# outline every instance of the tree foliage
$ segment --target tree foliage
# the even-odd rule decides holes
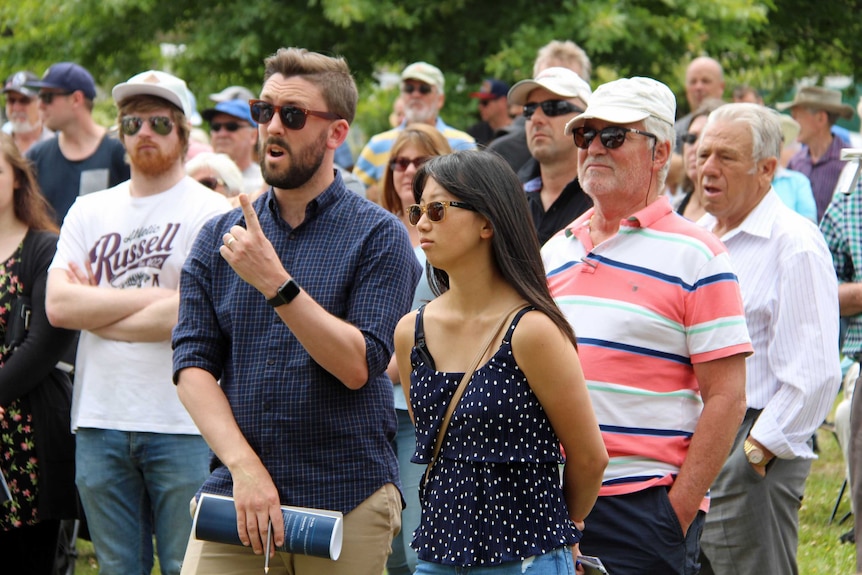
[[[411,61],[424,60],[434,63],[447,73],[447,120],[466,126],[472,104],[465,95],[489,74],[511,82],[530,76],[537,49],[552,39],[572,39],[586,50],[594,65],[593,85],[619,76],[644,75],[661,79],[676,92],[684,108],[682,80],[686,64],[692,57],[706,53],[722,61],[730,86],[743,81],[766,90],[768,99],[786,95],[801,77],[821,78],[830,74],[853,74],[862,62],[862,19],[858,18],[859,0],[819,0],[815,7],[809,0],[510,0],[319,0],[294,1],[249,0],[214,3],[195,0],[21,0],[1,5],[0,74],[26,68],[40,73],[55,61],[74,60],[89,68],[104,89],[147,68],[169,69],[186,80],[199,99],[232,83],[259,87],[263,58],[279,47],[293,45],[346,56],[366,98],[371,99],[375,73],[386,69],[396,71]],[[166,42],[182,47],[167,60],[159,46]]]

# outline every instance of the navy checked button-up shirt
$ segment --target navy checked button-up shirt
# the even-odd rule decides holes
[[[333,184],[307,205],[304,223],[292,229],[281,217],[271,190],[253,203],[263,231],[296,282],[327,311],[359,328],[366,339],[369,382],[360,390],[350,390],[313,360],[257,289],[243,281],[219,254],[222,237],[235,224],[245,225],[239,208],[205,224],[183,269],[181,278],[179,322],[173,333],[173,365],[175,381],[180,370],[189,367],[203,368],[219,380],[241,430],[268,470],[280,492],[281,503],[349,512],[388,481],[399,485],[397,461],[390,444],[396,425],[391,383],[384,373],[392,353],[395,323],[408,311],[421,271],[402,223],[378,206],[346,190],[339,174]],[[216,459],[214,471],[200,491],[232,496],[232,479],[227,468]]]

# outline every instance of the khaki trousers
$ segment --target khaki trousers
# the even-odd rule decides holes
[[[337,561],[304,555],[278,552],[270,561],[269,575],[311,575],[315,574],[336,575],[381,575],[384,571],[386,560],[391,552],[391,541],[401,528],[401,495],[393,484],[387,483],[344,517],[343,544],[341,554]],[[222,544],[196,540],[193,533],[189,540],[182,567],[181,575],[262,575],[264,564],[264,556],[255,555],[250,547]]]

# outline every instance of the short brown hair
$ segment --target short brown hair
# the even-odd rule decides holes
[[[281,48],[274,54],[265,59],[265,72],[263,80],[264,84],[275,74],[280,74],[285,77],[300,76],[320,87],[324,100],[329,111],[352,123],[355,115],[358,98],[358,91],[345,59],[341,57],[332,57],[299,48]]]

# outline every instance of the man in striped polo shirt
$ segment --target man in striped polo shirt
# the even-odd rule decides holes
[[[699,540],[708,506],[707,492],[728,454],[744,413],[745,358],[752,350],[746,326],[739,286],[726,251],[716,237],[674,213],[662,192],[674,141],[675,98],[666,85],[648,78],[630,78],[604,84],[594,92],[585,112],[565,126],[579,149],[579,180],[595,205],[550,240],[542,251],[551,290],[576,332],[582,365],[610,459],[597,502],[587,521],[579,551],[600,557],[614,575],[653,573],[692,574],[698,573]]]

